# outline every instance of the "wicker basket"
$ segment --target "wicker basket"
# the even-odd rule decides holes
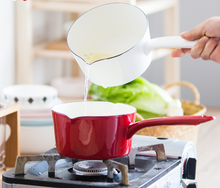
[[[192,141],[196,144],[197,142],[198,134],[200,126],[200,125],[196,126],[160,126],[150,127],[139,130],[136,134],[140,135],[144,135],[158,137],[173,138],[181,140]],[[200,99],[200,95],[197,89],[193,84],[186,82],[177,82],[179,83],[174,83],[166,87],[165,90],[166,90],[171,87],[178,85],[189,87],[193,92],[195,96],[195,101],[193,102],[181,100],[183,111],[184,109],[184,115],[203,115],[206,111],[206,107],[200,104],[199,105]],[[136,117],[140,120],[141,120],[141,116]]]

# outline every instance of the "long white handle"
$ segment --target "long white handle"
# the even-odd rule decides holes
[[[191,48],[197,43],[197,39],[196,41],[188,41],[179,36],[169,36],[167,37],[162,37],[151,39],[147,42],[145,50],[145,51],[148,55],[152,50],[159,48]]]

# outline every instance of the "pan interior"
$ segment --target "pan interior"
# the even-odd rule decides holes
[[[71,51],[76,55],[84,59],[86,53],[105,53],[110,54],[116,56],[121,54],[129,50],[135,46],[144,36],[148,27],[148,21],[146,15],[139,8],[129,4],[123,3],[110,3],[92,9],[85,13],[76,20],[71,27],[68,33],[67,40],[68,45]]]
[[[65,115],[72,119],[73,118],[85,116],[112,116],[119,115],[130,114],[136,112],[136,108],[132,106],[125,104],[119,103],[113,104],[115,103],[96,101],[90,101],[86,102],[77,102],[61,104],[54,107],[53,107],[52,111],[60,113]]]

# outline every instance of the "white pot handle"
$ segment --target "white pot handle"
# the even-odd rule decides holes
[[[198,40],[192,41],[188,41],[179,36],[169,36],[167,37],[162,37],[151,39],[148,41],[145,47],[145,53],[149,54],[152,50],[159,48],[191,48],[196,44]]]

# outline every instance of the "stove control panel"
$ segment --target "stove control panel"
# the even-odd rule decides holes
[[[195,182],[191,182],[187,184],[187,183],[182,180],[182,187],[185,188],[197,188],[197,183]]]
[[[197,188],[197,183],[191,183],[189,184],[188,184],[187,188]]]
[[[186,179],[190,179],[194,180],[196,175],[196,161],[198,161],[194,158],[186,158],[184,162],[183,169],[183,178]]]

